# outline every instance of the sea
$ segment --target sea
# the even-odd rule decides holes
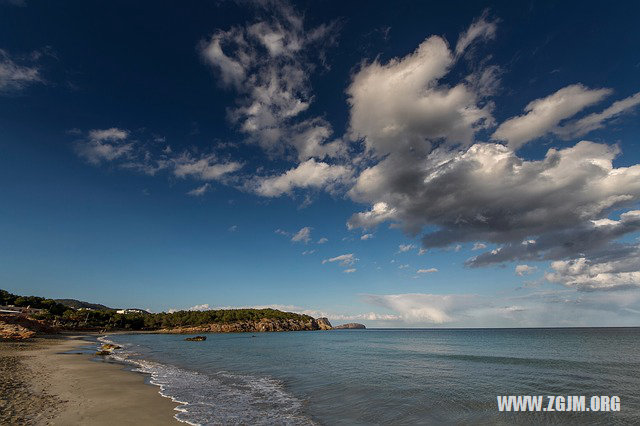
[[[112,342],[123,347],[108,358],[110,362],[120,362],[132,369],[147,374],[147,379],[162,395],[179,403],[176,413],[177,420],[194,425],[413,425],[448,424],[640,424],[640,328],[555,328],[551,329],[376,329],[259,333],[236,333],[206,334],[206,341],[196,342],[185,341],[185,334],[117,334],[101,337],[100,342]],[[584,397],[588,409],[592,397],[619,397],[619,411],[558,411],[508,412],[499,410],[497,397],[510,396],[543,396],[545,409],[551,396],[555,397]]]

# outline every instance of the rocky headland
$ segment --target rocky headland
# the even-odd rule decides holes
[[[267,332],[300,331],[327,330],[333,329],[327,318],[322,318],[305,320],[291,319],[276,319],[264,318],[260,320],[248,321],[241,321],[226,323],[214,323],[196,326],[163,328],[155,331],[157,333],[184,334],[210,333],[231,332]]]
[[[333,327],[333,329],[366,329],[366,326],[362,324],[356,323],[346,323],[348,324],[344,324]]]

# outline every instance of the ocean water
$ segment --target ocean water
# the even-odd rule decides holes
[[[640,328],[587,329],[384,329],[270,333],[208,334],[205,342],[186,342],[183,335],[139,334],[107,336],[103,338],[123,346],[113,357],[151,375],[150,380],[163,395],[181,403],[176,418],[191,424],[228,424],[355,425],[388,424],[397,425],[432,424],[640,424]],[[591,395],[620,396],[620,412],[558,412],[500,413],[497,407],[497,395],[585,395],[588,407]]]

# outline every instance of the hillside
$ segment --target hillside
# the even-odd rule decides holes
[[[86,303],[71,299],[52,300],[33,296],[17,296],[0,289],[0,304],[43,309],[32,317],[61,330],[86,330],[113,331],[117,330],[150,331],[173,333],[216,332],[254,332],[277,331],[327,330],[333,328],[326,318],[315,319],[308,315],[269,309],[233,309],[198,311],[181,311],[169,313],[118,313],[103,305]],[[91,308],[96,310],[86,310],[80,308]]]
[[[110,310],[114,310],[114,309],[101,304],[91,303],[74,299],[53,299],[57,302],[67,307],[75,309],[81,309],[81,308],[97,310],[102,310],[106,311]]]

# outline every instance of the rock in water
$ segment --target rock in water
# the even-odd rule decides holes
[[[194,337],[189,337],[185,338],[185,341],[204,341],[206,340],[206,336],[196,336]]]

